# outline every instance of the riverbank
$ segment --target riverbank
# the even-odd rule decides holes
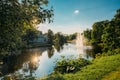
[[[120,77],[118,75],[120,72],[120,54],[116,54],[116,55],[102,57],[100,58],[96,58],[92,63],[92,64],[82,68],[81,70],[75,73],[64,74],[63,76],[63,74],[59,74],[51,75],[45,79],[42,80],[117,80],[115,79],[120,80]],[[115,75],[112,75],[113,74]]]

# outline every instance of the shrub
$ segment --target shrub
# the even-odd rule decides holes
[[[95,57],[96,58],[100,58],[105,56],[109,56],[113,55],[120,54],[120,49],[118,48],[119,49],[115,49],[111,51],[106,52],[108,53],[104,52],[102,54],[100,53],[96,54]]]
[[[82,58],[75,59],[75,58],[70,57],[68,58],[62,57],[61,60],[58,60],[56,65],[54,69],[55,72],[58,72],[63,74],[66,73],[75,72],[81,69],[81,67],[83,67],[87,65],[91,64],[91,62]]]

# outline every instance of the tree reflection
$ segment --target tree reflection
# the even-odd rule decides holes
[[[89,49],[87,49],[85,50],[86,54],[86,58],[89,59],[90,57],[93,58],[94,57],[93,50]]]
[[[95,55],[99,53],[102,53],[102,47],[98,45],[93,45],[93,50],[92,48],[93,54],[94,59],[95,57]]]
[[[54,48],[52,47],[48,47],[47,54],[48,52],[48,57],[51,58],[54,54]]]
[[[61,44],[55,44],[54,46],[58,53],[59,52],[63,49],[63,46],[64,44],[59,45]]]
[[[7,55],[3,58],[2,62],[3,60],[3,64],[1,65],[0,66],[0,72],[1,72],[0,76],[9,75],[7,74],[15,73],[17,71],[18,73],[19,69],[22,69],[23,71],[23,73],[21,72],[20,74],[24,74],[26,71],[27,73],[30,72],[29,75],[32,76],[32,73],[38,68],[39,64],[39,56],[41,56],[43,51],[47,50],[45,49],[47,48],[44,49],[40,50],[42,49],[33,50],[35,49],[31,50],[33,49],[22,51],[21,54],[15,55]]]
[[[43,48],[27,49],[21,52],[21,54],[13,55],[6,55],[2,60],[3,64],[1,65],[0,66],[0,72],[1,72],[0,76],[3,76],[11,74],[14,75],[12,74],[16,75],[17,74],[13,74],[17,72],[24,75],[25,76],[29,76],[33,77],[34,72],[37,70],[40,62],[39,61],[39,56],[42,56],[43,52],[47,50],[48,56],[50,58],[54,55],[55,49],[59,52],[63,49],[63,45],[58,44],[53,47]]]

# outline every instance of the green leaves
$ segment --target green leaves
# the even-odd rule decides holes
[[[115,22],[116,21],[112,21],[110,22],[106,25],[106,26],[104,30],[104,32],[102,36],[102,40],[104,45],[104,51],[111,50],[113,50],[120,47],[118,44],[119,44],[120,38],[119,40],[120,33],[118,36],[118,34],[120,31],[117,30],[120,29],[120,28],[118,28]],[[119,32],[116,32],[117,31]]]
[[[51,9],[46,9],[42,6],[48,4],[48,0],[20,0],[22,1],[18,0],[0,0],[0,53],[4,52],[2,51],[11,52],[15,50],[19,49],[24,46],[24,41],[22,41],[22,37],[26,34],[28,34],[28,29],[30,29],[34,31],[36,29],[35,25],[40,24],[38,23],[43,23],[47,22],[49,23],[53,21],[53,11],[52,7]],[[31,39],[30,36],[29,39]],[[27,41],[29,41],[28,39]]]
[[[75,72],[79,70],[83,67],[87,65],[91,64],[90,61],[86,60],[82,58],[75,59],[72,57],[66,58],[63,56],[61,60],[57,61],[57,63],[54,70],[56,72],[63,73],[61,74],[68,73]]]
[[[92,27],[91,34],[90,33],[88,30],[84,31],[84,36],[88,38],[89,39],[90,39],[91,43],[94,45],[96,45],[103,44],[103,46],[100,46],[104,48],[102,50],[106,52],[110,50],[111,51],[115,49],[120,48],[120,44],[119,46],[120,42],[120,9],[118,9],[117,12],[114,17],[111,21],[107,21],[109,20],[94,23]],[[91,40],[90,37],[90,35],[91,36]]]

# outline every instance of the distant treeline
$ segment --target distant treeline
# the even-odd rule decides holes
[[[44,34],[47,35],[48,40],[48,44],[52,44],[52,45],[56,44],[63,45],[63,44],[69,42],[67,41],[71,41],[75,39],[76,39],[76,37],[77,33],[69,34],[64,34],[60,32],[55,33],[51,30],[49,29],[47,33]]]

